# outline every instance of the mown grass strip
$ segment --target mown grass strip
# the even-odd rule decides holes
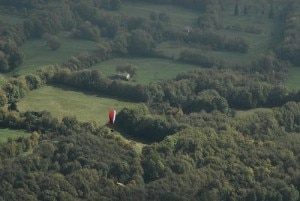
[[[136,83],[143,84],[148,84],[151,82],[156,82],[169,79],[176,77],[179,73],[195,69],[199,69],[201,68],[195,65],[185,64],[171,60],[151,58],[117,58],[115,59],[109,60],[96,65],[91,68],[92,69],[98,70],[105,75],[108,76],[116,74],[116,66],[120,65],[129,64],[137,67],[136,71],[137,75],[135,79]]]
[[[61,48],[55,51],[50,50],[50,48],[46,46],[46,39],[38,39],[30,40],[26,41],[24,45],[22,46],[22,50],[24,54],[24,60],[21,66],[15,69],[11,72],[6,75],[8,76],[16,74],[23,75],[35,72],[38,69],[46,65],[60,64],[73,56],[76,56],[82,52],[96,50],[97,48],[97,43],[92,41],[73,39],[61,37]]]
[[[28,95],[19,102],[18,103],[18,108],[21,112],[32,111],[43,111],[45,110],[51,112],[52,116],[60,119],[65,116],[75,116],[80,121],[88,122],[89,121],[93,121],[100,125],[105,125],[108,121],[108,111],[113,108],[119,111],[125,107],[130,107],[135,105],[135,103],[128,102],[122,101],[108,97],[101,97],[94,94],[85,93],[78,91],[65,87],[48,86],[44,86],[36,90],[29,92]]]
[[[16,130],[5,128],[0,128],[0,143],[8,142],[7,141],[7,139],[10,138],[14,139],[20,137],[28,137],[32,134],[31,133],[23,131],[24,130]]]

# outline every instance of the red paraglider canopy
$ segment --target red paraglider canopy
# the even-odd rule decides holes
[[[110,110],[109,113],[109,122],[112,126],[114,124],[116,115],[116,110]]]

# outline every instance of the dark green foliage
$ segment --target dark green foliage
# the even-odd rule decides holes
[[[244,6],[244,10],[243,11],[244,15],[247,15],[248,13],[248,5],[246,3]]]
[[[239,6],[237,2],[234,7],[234,15],[237,15],[235,16],[239,15]]]
[[[182,125],[181,125],[172,118],[168,119],[164,119],[160,117],[151,114],[145,105],[141,105],[140,107],[133,109],[129,109],[125,108],[117,114],[115,126],[119,129],[136,138],[148,142],[159,141],[168,135],[174,134],[177,130],[181,129]]]
[[[97,41],[95,42],[99,41],[101,35],[101,31],[100,31],[99,27],[92,24],[88,21],[86,21],[86,22],[82,24],[76,29],[72,31],[72,36],[76,38],[86,39],[88,40]]]
[[[156,151],[151,148],[146,147],[146,148],[143,149],[143,153],[144,158],[141,162],[142,166],[144,170],[144,175],[143,175],[145,182],[148,182],[159,179],[164,177],[166,173],[165,167],[162,161],[162,160]]]
[[[206,65],[209,69],[182,73],[174,79],[144,86],[108,79],[96,70],[90,71],[86,69],[99,62],[117,55],[155,56],[155,44],[167,39],[203,47],[210,50],[229,51],[247,53],[249,46],[248,42],[241,38],[228,37],[218,34],[213,29],[222,28],[219,15],[227,2],[216,0],[211,1],[199,0],[155,0],[150,3],[175,4],[204,11],[197,23],[201,30],[194,29],[190,34],[170,31],[167,25],[173,23],[165,13],[151,13],[151,18],[119,16],[112,12],[102,12],[101,9],[114,10],[120,9],[121,1],[116,0],[63,1],[38,1],[44,5],[32,1],[20,0],[15,2],[2,0],[2,4],[14,6],[18,9],[31,9],[23,25],[5,30],[5,37],[1,36],[0,67],[3,71],[8,71],[18,66],[23,59],[18,46],[29,37],[39,37],[45,33],[57,34],[61,31],[74,29],[74,33],[79,37],[98,41],[100,36],[105,36],[109,42],[102,42],[96,52],[87,52],[71,58],[61,66],[43,68],[35,73],[11,78],[5,81],[0,92],[0,125],[5,128],[24,129],[34,133],[28,138],[8,139],[7,143],[0,144],[0,200],[198,200],[223,200],[298,201],[300,189],[299,163],[300,99],[300,93],[275,84],[289,66],[271,54],[255,59],[250,66],[225,66],[224,62],[208,57],[202,53],[187,51],[181,54],[181,61]],[[49,112],[24,112],[9,111],[2,106],[14,105],[29,92],[47,83],[57,83],[71,86],[80,90],[93,92],[145,103],[136,107],[119,111],[114,125],[115,133],[106,127],[100,128],[89,122],[80,122],[74,117],[53,118]],[[284,16],[286,28],[276,56],[296,64],[298,63],[298,49],[297,25],[293,19],[298,8],[295,1]],[[119,137],[118,131],[129,136],[130,140]],[[232,68],[231,70],[215,69],[214,66],[221,68]],[[235,111],[235,109],[252,109],[248,111]],[[133,140],[140,140],[149,144],[138,143]],[[54,8],[46,9],[49,2]],[[125,67],[127,72],[135,69]],[[65,5],[61,7],[52,5]]]
[[[54,79],[54,83],[65,84],[74,87],[89,91],[105,94],[113,96],[117,96],[120,98],[127,99],[138,102],[147,102],[148,97],[145,91],[145,87],[138,85],[134,86],[126,82],[115,80],[114,81],[103,77],[98,71],[87,71],[89,70],[82,71],[72,72],[61,70],[56,75]],[[69,61],[69,63],[64,65],[71,66],[73,64],[69,64],[73,61]],[[79,67],[75,64],[74,68]],[[76,63],[81,61],[75,60]],[[80,63],[79,66],[80,69]]]
[[[198,18],[197,21],[197,25],[202,29],[212,30],[215,29],[222,28],[221,18],[220,13],[224,10],[223,7],[223,3],[219,1],[205,1],[207,2],[202,2],[206,4],[205,5],[203,12]],[[197,2],[199,1],[195,1],[193,2]]]
[[[282,61],[276,58],[275,55],[264,55],[260,56],[251,62],[251,71],[258,72],[265,74],[273,74],[273,76],[275,76],[275,72],[286,71],[287,71],[290,66],[289,63]]]
[[[119,200],[123,198],[127,200],[134,200],[138,198],[144,200],[162,200],[166,199],[185,200],[203,200],[208,199],[225,200],[230,198],[234,200],[292,200],[297,201],[299,197],[299,185],[297,174],[299,167],[299,136],[291,132],[299,131],[298,113],[300,108],[298,103],[288,103],[281,108],[253,113],[253,115],[236,118],[231,118],[219,112],[208,113],[204,112],[193,113],[177,117],[177,121],[190,126],[176,131],[159,142],[144,147],[140,156],[135,152],[132,147],[121,140],[116,141],[106,129],[96,129],[79,122],[73,117],[65,117],[61,122],[51,118],[48,112],[32,113],[28,112],[24,114],[2,111],[1,125],[5,126],[41,130],[43,133],[39,143],[33,143],[36,137],[29,138],[31,143],[22,138],[1,145],[1,160],[16,157],[9,163],[1,163],[0,169],[1,179],[1,196],[5,199],[27,199],[31,200],[48,199],[73,199],[77,198],[93,200],[100,197],[109,200]],[[116,124],[127,130],[129,134],[144,134],[139,126],[148,121],[152,122],[159,121],[165,124],[151,124],[152,128],[141,126],[152,131],[169,122],[151,113],[145,105],[134,109],[125,109],[118,114]],[[27,156],[18,157],[25,151],[33,148],[33,153]],[[219,95],[214,91],[202,91],[207,95]],[[177,128],[176,123],[168,128]],[[158,131],[159,135],[164,133],[163,129]],[[147,139],[148,136],[138,136]]]
[[[213,58],[209,58],[209,57],[201,53],[194,51],[189,50],[185,50],[180,52],[179,60],[183,62],[199,65],[202,67],[208,67],[206,68],[216,67],[220,66],[222,63]]]
[[[0,72],[6,72],[16,68],[22,63],[23,59],[23,55],[20,49],[14,41],[5,41],[0,38]]]
[[[128,45],[129,45],[128,43],[129,37],[128,33],[124,32],[118,32],[114,38],[112,44],[112,51],[115,53],[123,55],[128,53]]]
[[[8,103],[16,102],[17,101],[25,95],[28,91],[28,87],[26,82],[23,76],[18,78],[12,78],[5,83],[2,87],[3,90],[6,94],[8,98]]]
[[[122,5],[122,4],[121,0],[111,0],[110,3],[110,9],[116,11],[116,10],[120,10],[120,9]]]
[[[268,12],[268,17],[272,19],[273,17],[274,19],[274,6],[272,3],[270,6],[269,14]]]
[[[7,99],[6,94],[2,91],[0,91],[0,107],[2,107],[6,105],[7,103]]]
[[[145,30],[138,30],[140,29],[132,31],[132,33],[129,40],[129,46],[128,48],[131,53],[138,56],[144,56],[151,55],[154,47],[155,47],[155,43],[151,35],[144,31]]]
[[[59,37],[51,36],[50,36],[47,41],[47,45],[49,46],[51,50],[55,51],[59,49],[61,47],[61,43],[59,39],[57,38]]]
[[[141,174],[141,169],[131,147],[122,148],[122,145],[111,139],[106,139],[100,136],[104,134],[106,130],[97,131],[97,136],[91,134],[92,130],[81,127],[80,123],[73,118],[66,118],[60,123],[58,122],[54,125],[60,127],[53,133],[53,129],[49,125],[45,135],[40,143],[34,145],[34,149],[32,154],[26,156],[27,160],[23,157],[17,158],[14,162],[14,171],[5,170],[8,166],[13,164],[7,163],[5,169],[1,164],[0,168],[1,180],[1,186],[9,183],[17,189],[24,189],[24,196],[29,195],[33,195],[32,199],[53,199],[64,198],[73,199],[76,197],[92,200],[99,196],[111,198],[112,194],[119,195],[114,189],[118,189],[114,181],[120,182],[126,184],[130,182],[134,182],[140,184],[135,175]],[[20,150],[19,145],[25,144],[26,140],[22,138],[0,145],[1,153],[1,160],[8,157],[13,157],[19,155],[24,150],[29,150],[25,146]],[[19,196],[11,187],[11,191],[0,193],[7,199],[11,196]],[[36,123],[31,121],[33,128]],[[59,129],[64,127],[64,130]],[[6,175],[5,178],[2,173]],[[29,114],[27,113],[27,119]],[[56,136],[62,136],[57,138]],[[58,143],[55,143],[56,139]]]
[[[214,50],[225,51],[236,52],[247,53],[247,52],[249,48],[249,43],[244,39],[240,37],[231,37],[219,34],[219,33],[209,30],[202,30],[197,29],[199,30],[194,30],[189,33],[188,35],[182,32],[178,32],[170,31],[168,34],[169,39],[177,40],[181,40],[187,43],[193,43],[201,45],[207,47],[207,49]]]
[[[37,89],[38,88],[43,84],[39,76],[34,74],[30,74],[25,76],[26,82],[28,86],[29,90]]]
[[[191,102],[186,108],[187,112],[190,111],[196,112],[200,112],[202,110],[206,110],[204,111],[210,112],[214,110],[218,110],[224,113],[228,113],[229,107],[227,100],[218,93],[217,91],[213,90],[203,90],[205,91],[201,91],[196,97],[191,98],[190,102]]]
[[[8,107],[8,110],[13,111],[19,112],[19,110],[18,110],[16,102],[12,102]]]

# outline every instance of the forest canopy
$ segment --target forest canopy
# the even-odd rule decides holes
[[[17,0],[0,0],[0,14],[14,20],[0,20],[0,70],[2,74],[0,94],[0,128],[26,131],[27,137],[8,138],[5,143],[0,143],[0,200],[161,200],[266,201],[300,201],[300,91],[288,88],[282,84],[289,71],[299,64],[299,26],[297,15],[300,10],[299,1],[272,1],[190,0],[126,0],[63,0]],[[46,107],[41,111],[30,111],[19,107],[22,100],[45,85],[51,85],[99,97],[103,96],[134,103],[133,107],[125,107],[118,111],[113,125],[99,125],[96,120],[82,122],[75,115],[55,116]],[[115,79],[94,67],[103,62],[118,58],[157,59],[182,64],[192,64],[196,66],[193,70],[180,72],[175,76],[143,85],[135,79],[141,75],[140,68],[133,63],[119,64],[108,70],[117,73],[130,73],[131,79]],[[26,73],[18,73],[30,59],[24,45],[33,40],[44,41],[43,51],[61,56],[66,40],[92,42],[96,47],[72,56],[59,63],[39,66]],[[195,16],[190,24],[179,24],[190,17],[179,16],[182,8]],[[256,18],[261,24],[249,26],[243,21]],[[162,8],[177,8],[178,13],[159,10]],[[264,31],[270,26],[275,26],[278,33]],[[272,38],[265,41],[253,42],[256,38]],[[131,11],[135,6],[141,10],[137,13]],[[269,44],[262,47],[260,43]],[[163,70],[154,73],[160,74]]]

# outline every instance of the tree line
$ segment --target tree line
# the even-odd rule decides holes
[[[194,112],[204,110],[208,111],[219,110],[228,114],[229,108],[238,109],[245,109],[261,107],[269,107],[280,106],[289,101],[299,101],[299,91],[290,90],[280,85],[270,83],[269,75],[263,77],[263,74],[253,75],[253,69],[248,73],[244,73],[234,70],[224,70],[212,69],[193,71],[180,74],[175,79],[147,85],[133,85],[130,83],[118,80],[112,80],[103,76],[99,71],[85,69],[102,60],[97,55],[85,53],[66,61],[61,67],[57,66],[50,66],[39,70],[33,74],[11,78],[2,86],[1,105],[10,104],[19,100],[27,94],[30,90],[34,90],[47,83],[62,84],[86,91],[115,96],[137,102],[144,102],[150,104],[158,104],[167,103],[174,107],[181,107],[184,112]],[[279,63],[271,60],[265,72],[272,72],[273,68],[281,68]],[[260,61],[265,63],[265,60]],[[269,59],[267,57],[262,59]]]

